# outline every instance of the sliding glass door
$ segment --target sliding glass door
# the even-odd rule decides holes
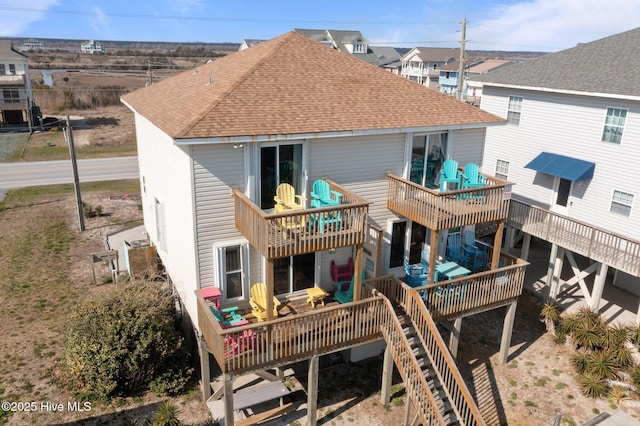
[[[283,183],[288,183],[294,187],[296,194],[300,194],[304,191],[303,172],[303,144],[287,144],[285,145],[263,146],[260,151],[260,207],[264,210],[268,210],[273,208],[275,203],[274,198],[277,186]]]

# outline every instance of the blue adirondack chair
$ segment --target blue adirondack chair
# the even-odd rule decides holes
[[[405,282],[411,287],[418,287],[427,285],[427,280],[428,276],[422,263],[414,265],[410,265],[407,261],[404,262],[405,270]]]
[[[481,187],[485,186],[485,178],[480,173],[480,168],[477,164],[469,163],[464,166],[464,171],[462,174],[462,188],[474,188]]]
[[[462,239],[460,232],[454,232],[447,235],[446,260],[458,263],[464,263],[465,259],[465,255],[463,250]]]
[[[440,171],[440,191],[445,191],[453,189],[460,189],[461,181],[461,173],[458,169],[458,161],[450,159],[449,160],[445,160]],[[453,183],[453,188],[448,184]]]

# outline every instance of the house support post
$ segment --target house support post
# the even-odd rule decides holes
[[[505,224],[504,220],[499,222],[498,227],[495,234],[494,241],[494,247],[492,255],[491,264],[491,269],[497,269],[499,266],[499,262],[501,251],[502,241],[504,230]]]
[[[558,245],[554,242],[551,247],[550,257],[549,258],[547,271],[546,282],[547,289],[546,302],[549,303],[555,303],[555,296],[552,288],[554,281],[554,270],[558,253]]]
[[[431,230],[430,249],[429,258],[428,279],[427,278],[428,285],[436,281],[434,279],[437,255],[438,250],[439,232],[438,230]]]
[[[319,356],[315,353],[309,360],[308,383],[307,418],[307,424],[310,426],[317,426],[317,408],[318,386],[319,360]]]
[[[457,354],[459,342],[462,323],[463,317],[460,317],[455,319],[453,324],[453,328],[451,332],[449,343],[449,349],[452,356],[455,360],[457,358]]]
[[[595,278],[592,292],[591,297],[590,309],[595,312],[598,312],[601,299],[605,283],[608,267],[605,263],[600,263],[597,270]]]
[[[512,334],[513,326],[517,304],[517,299],[515,299],[507,308],[504,321],[501,342],[499,356],[499,360],[498,360],[500,364],[506,364],[507,362],[510,345]]]
[[[234,379],[232,375],[224,372],[223,376],[224,384],[224,404],[225,426],[234,426],[234,418],[233,395],[233,383]]]
[[[358,301],[362,299],[362,281],[363,261],[363,257],[364,253],[363,248],[363,244],[358,244],[356,247],[356,252],[354,266],[354,274],[353,281],[354,279],[353,296],[353,300]]]
[[[274,305],[273,301],[274,293],[274,260],[269,258],[270,259],[266,259],[265,272],[266,302],[266,320],[270,323],[273,319],[273,313]],[[266,335],[267,355],[269,360],[273,360],[274,357],[273,352],[273,334],[272,332],[273,328],[271,324],[266,327]]]
[[[391,343],[387,343],[384,354],[383,365],[382,377],[381,394],[381,402],[386,408],[389,404],[391,399],[391,390],[394,362],[391,347]]]
[[[530,250],[531,238],[531,234],[525,233],[523,237],[522,247],[521,251],[520,258],[526,261],[528,261],[529,252]]]
[[[201,385],[203,394],[203,398],[206,403],[211,396],[212,392],[210,380],[210,371],[209,352],[205,341],[203,336],[199,335],[197,339],[198,343],[198,350],[200,359],[201,381]]]
[[[561,247],[558,247],[553,269],[551,285],[550,290],[550,295],[553,301],[555,302],[560,291],[560,282],[564,261],[565,249]]]

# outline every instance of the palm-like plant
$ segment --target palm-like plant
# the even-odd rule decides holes
[[[584,373],[580,378],[580,383],[584,394],[593,398],[601,398],[606,396],[609,390],[609,387],[606,379],[599,377],[589,373]]]
[[[619,369],[617,361],[612,354],[607,351],[596,351],[591,353],[587,357],[587,367],[586,374],[588,374],[609,380],[615,378]]]
[[[602,344],[602,337],[605,327],[600,324],[594,323],[589,319],[584,318],[579,321],[572,335],[576,344],[580,347],[585,349],[592,350],[599,348]]]
[[[556,324],[559,322],[560,316],[557,306],[553,304],[549,303],[545,303],[541,311],[541,317],[543,318],[547,331],[553,335],[555,335]]]

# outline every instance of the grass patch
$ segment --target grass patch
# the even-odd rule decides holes
[[[62,131],[48,131],[46,132],[34,133],[28,141],[20,144],[15,155],[19,156],[22,151],[21,159],[27,161],[40,161],[65,160],[70,158],[69,147]],[[78,146],[76,143],[76,157],[81,159],[126,156],[133,156],[137,155],[137,149],[135,145],[112,146],[96,146],[92,145]],[[25,144],[26,148],[22,153]]]
[[[524,405],[527,407],[537,407],[537,405],[533,402],[529,400],[525,400],[527,401],[524,401]]]

